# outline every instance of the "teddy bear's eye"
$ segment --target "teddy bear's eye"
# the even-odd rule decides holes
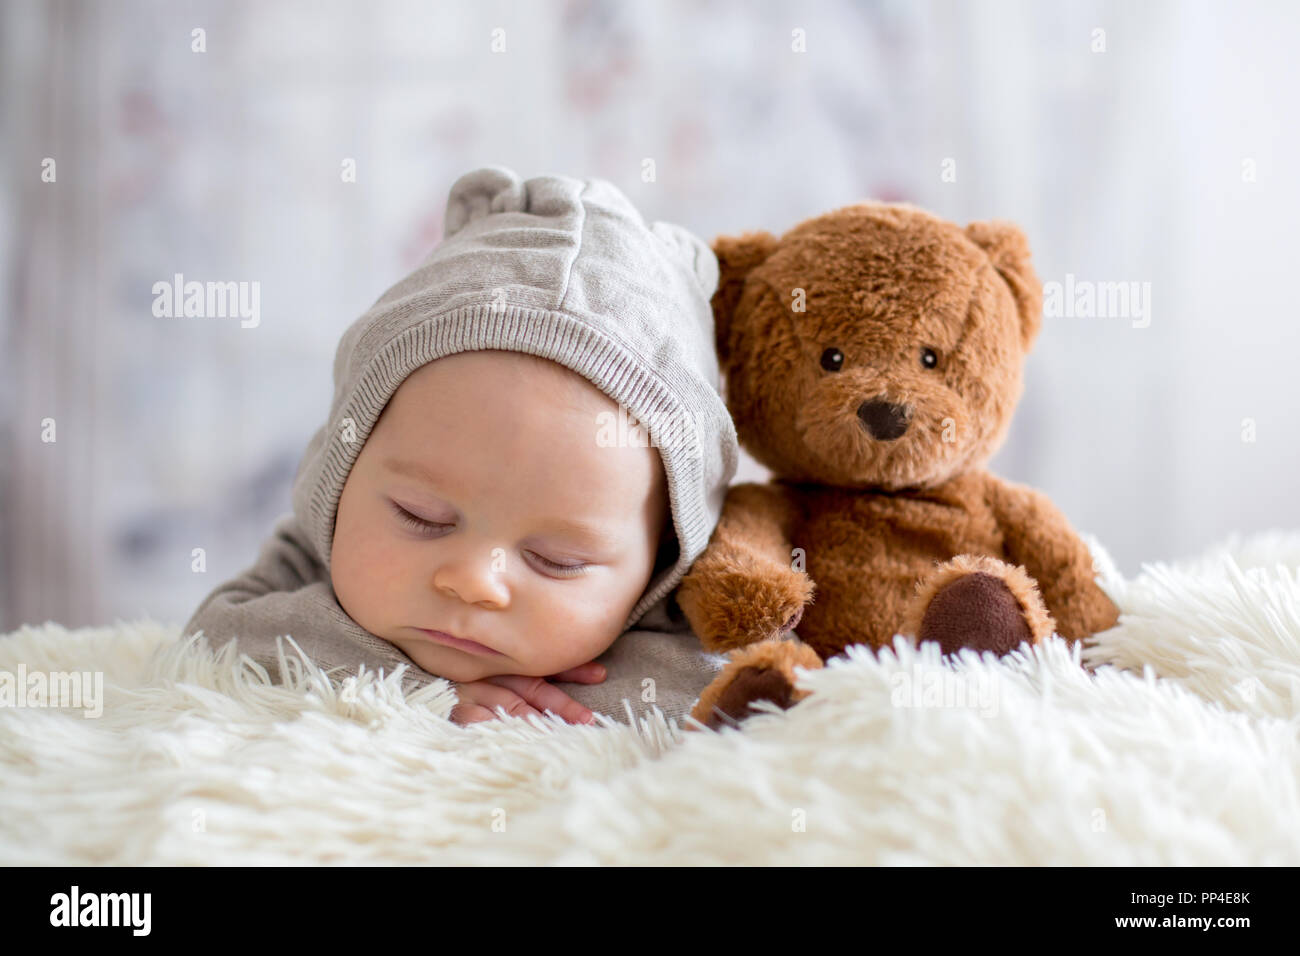
[[[933,349],[927,348],[923,348],[921,355],[921,362],[924,367],[932,369],[936,367],[938,363],[938,355]]]
[[[821,366],[828,371],[839,371],[843,365],[844,357],[843,353],[836,348],[828,348],[823,353],[820,360]]]

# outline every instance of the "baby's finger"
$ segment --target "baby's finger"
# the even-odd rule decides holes
[[[514,690],[483,681],[474,682],[472,698],[464,697],[458,707],[469,708],[474,715],[474,722],[491,719],[499,718],[498,707],[504,708],[508,716],[526,717],[530,714],[544,716],[540,711],[534,708]],[[453,720],[456,712],[454,708]]]
[[[466,725],[472,723],[495,719],[498,715],[487,708],[477,704],[462,704],[452,709],[451,720],[458,725]]]
[[[599,683],[606,679],[607,673],[605,666],[592,661],[550,676],[547,680],[574,682],[589,684]]]
[[[559,689],[548,683],[542,678],[517,675],[499,675],[487,679],[513,691],[529,703],[539,709],[548,709],[570,723],[583,724],[594,722],[594,713]]]

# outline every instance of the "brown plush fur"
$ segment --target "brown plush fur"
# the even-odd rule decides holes
[[[788,707],[803,696],[793,692],[794,666],[814,667],[853,643],[885,647],[897,633],[940,642],[946,654],[962,646],[1001,653],[1054,632],[1073,641],[1115,625],[1119,612],[1096,583],[1090,552],[1045,494],[990,474],[984,466],[1005,439],[1022,387],[1022,363],[1041,327],[1042,291],[1024,234],[1007,222],[974,223],[964,229],[907,204],[862,203],[807,220],[780,238],[761,232],[715,240],[722,276],[713,301],[717,350],[726,381],[727,401],[743,446],[774,473],[771,483],[734,485],[709,545],[680,585],[676,600],[707,648],[733,652],[731,663],[702,695],[691,716],[714,727],[722,715],[744,717],[747,702],[760,697]],[[796,623],[799,642],[779,641]]]
[[[810,647],[797,641],[770,640],[757,643],[733,653],[727,666],[705,690],[691,715],[709,727],[716,728],[727,719],[737,720],[747,716],[748,703],[756,699],[768,699],[783,707],[791,706],[808,695],[808,691],[794,687],[795,668],[815,669],[822,666],[822,661]]]

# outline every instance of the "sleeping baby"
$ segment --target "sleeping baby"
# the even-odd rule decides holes
[[[336,353],[331,417],[311,440],[294,481],[292,513],[281,517],[252,568],[208,594],[183,630],[220,649],[230,642],[279,681],[300,664],[286,636],[315,664],[339,674],[404,666],[404,689],[445,678],[457,689],[452,719],[460,723],[547,710],[575,723],[624,713],[624,701],[657,705],[668,717],[682,717],[725,661],[704,651],[672,598],[676,586],[709,540],[737,462],[736,432],[719,393],[710,301],[719,273],[709,246],[677,225],[646,221],[608,181],[546,176],[523,181],[507,168],[489,167],[461,176],[449,194],[441,244],[345,332]]]

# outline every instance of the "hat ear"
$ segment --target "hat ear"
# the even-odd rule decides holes
[[[966,229],[966,235],[985,252],[993,266],[1009,287],[1019,313],[1022,346],[1027,352],[1041,328],[1043,302],[1042,285],[1033,268],[1028,241],[1021,229],[1009,221],[972,222]]]
[[[717,260],[719,272],[718,288],[712,299],[715,329],[716,349],[720,360],[726,361],[731,351],[730,342],[731,320],[749,274],[770,257],[779,245],[777,237],[765,231],[751,231],[735,237],[719,236],[713,241],[712,248]]]
[[[714,253],[704,241],[683,227],[664,222],[654,222],[651,228],[652,234],[662,240],[671,248],[678,259],[694,276],[705,298],[711,298],[717,286],[719,274],[718,264]]]
[[[523,181],[514,171],[502,166],[488,166],[463,174],[453,185],[450,191],[444,217],[444,238],[451,237],[471,222],[496,212],[517,212],[525,209],[527,196]]]

